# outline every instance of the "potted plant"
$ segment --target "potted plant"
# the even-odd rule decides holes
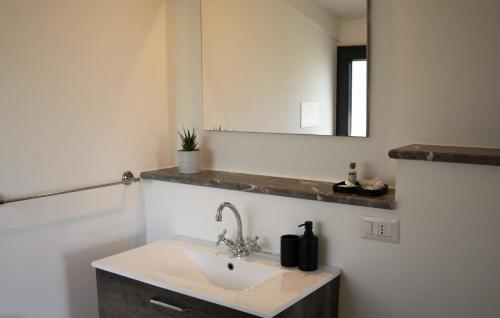
[[[201,154],[198,147],[197,137],[196,132],[194,127],[192,131],[183,129],[183,132],[178,131],[182,144],[182,149],[178,151],[178,158],[179,170],[181,173],[190,174],[201,173]]]

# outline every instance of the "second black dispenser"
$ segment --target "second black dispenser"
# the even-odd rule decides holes
[[[300,270],[305,271],[313,271],[317,270],[318,266],[318,238],[313,232],[313,223],[310,221],[306,221],[305,223],[299,226],[300,227],[304,226],[305,230],[304,235],[300,236],[299,241],[299,258],[298,262]]]

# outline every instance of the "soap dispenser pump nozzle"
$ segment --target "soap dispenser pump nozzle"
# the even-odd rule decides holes
[[[307,221],[303,224],[299,225],[299,227],[305,227],[304,235],[305,237],[309,237],[314,236],[313,231],[313,222],[309,221]]]

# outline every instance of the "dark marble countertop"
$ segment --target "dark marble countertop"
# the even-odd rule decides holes
[[[417,160],[443,162],[469,164],[483,165],[500,166],[500,148],[486,148],[464,147],[433,145],[426,145],[414,144],[391,150],[389,153],[389,157],[395,159]]]
[[[360,206],[384,209],[395,209],[395,189],[390,189],[388,194],[380,197],[366,197],[355,194],[346,194],[333,192],[333,183],[327,182],[298,179],[228,172],[209,170],[204,170],[198,174],[181,174],[177,168],[169,168],[154,171],[142,172],[140,177],[143,179],[179,183],[202,186],[256,193],[327,202]]]

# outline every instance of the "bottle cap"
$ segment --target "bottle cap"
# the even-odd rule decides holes
[[[350,169],[355,169],[356,167],[356,163],[355,162],[351,162],[350,165]]]

